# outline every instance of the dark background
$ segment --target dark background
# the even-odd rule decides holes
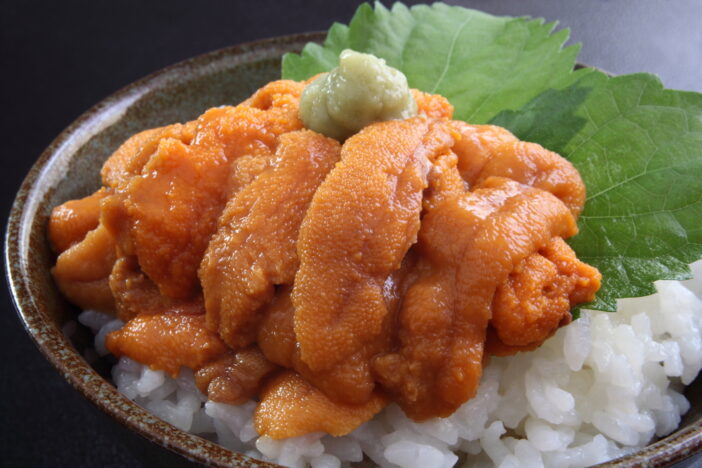
[[[127,84],[162,67],[195,55],[230,45],[283,34],[327,29],[333,21],[348,22],[359,1],[259,1],[251,2],[218,0],[153,2],[131,1],[34,1],[12,2],[0,0],[0,113],[2,137],[0,144],[0,211],[4,226],[14,195],[29,167],[47,145],[73,120],[92,105]],[[155,466],[158,460],[168,464],[167,455],[154,449],[110,420],[71,388],[40,354],[22,328],[7,293],[7,287],[0,288],[0,370],[0,466]],[[572,30],[573,41],[583,43],[580,61],[616,74],[644,71],[658,74],[667,87],[702,91],[702,0],[469,0],[449,2],[504,15],[544,17]],[[701,457],[680,466],[702,466]]]

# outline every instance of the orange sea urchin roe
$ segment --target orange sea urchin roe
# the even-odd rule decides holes
[[[255,345],[236,352],[230,351],[200,368],[195,375],[195,382],[200,391],[214,401],[230,404],[241,404],[252,398],[257,396],[261,383],[265,377],[275,371],[277,367],[269,361]]]
[[[230,185],[233,162],[241,156],[270,158],[275,151],[279,135],[301,128],[296,104],[303,87],[299,82],[273,82],[261,89],[251,98],[238,106],[210,109],[196,121],[192,138],[161,137],[140,172],[122,183],[117,192],[110,218],[120,240],[120,246],[124,253],[138,256],[141,268],[156,284],[163,295],[180,299],[190,298],[199,289],[197,270],[210,239],[217,226],[217,220],[232,192],[240,189]],[[139,150],[134,157],[138,158],[143,151]]]
[[[535,143],[525,142],[519,140],[503,128],[489,125],[472,126],[461,122],[453,122],[454,127],[461,133],[462,137],[454,148],[459,158],[459,170],[466,181],[471,186],[479,184],[486,179],[493,176],[504,177],[550,192],[566,204],[577,218],[585,202],[585,187],[577,170],[569,161]]]
[[[71,301],[86,309],[94,309],[106,312],[113,312],[115,307],[113,297],[109,287],[109,276],[116,258],[114,237],[102,224],[88,232],[82,240],[61,253],[57,259],[56,264],[52,270],[52,274],[62,293]]]
[[[103,166],[101,172],[102,181],[105,186],[113,188],[118,188],[122,186],[135,176],[140,174],[144,166],[158,148],[159,142],[163,139],[175,139],[188,144],[193,138],[197,122],[193,121],[185,124],[175,124],[143,131],[134,135],[124,142],[108,159]]]
[[[414,242],[419,228],[422,194],[425,187],[430,157],[450,146],[454,140],[440,123],[418,117],[401,121],[390,121],[373,124],[347,140],[342,149],[341,160],[317,190],[303,223],[297,245],[300,262],[292,295],[295,312],[295,333],[300,349],[300,357],[312,373],[327,372],[352,360],[356,361],[353,372],[343,372],[345,376],[364,382],[362,389],[355,394],[355,398],[367,398],[373,388],[368,359],[387,338],[382,335],[389,317],[383,294],[383,286],[388,275],[399,267],[403,257]],[[351,382],[340,380],[335,387],[343,391]],[[341,398],[341,392],[334,392],[334,397]]]
[[[125,256],[120,258],[115,262],[109,277],[109,286],[115,301],[116,314],[122,320],[127,321],[141,314],[146,314],[150,315],[169,312],[173,312],[192,315],[204,314],[205,310],[202,297],[198,296],[188,300],[174,299],[160,294],[157,287],[140,269],[136,256]]]
[[[211,240],[199,271],[206,305],[208,325],[219,333],[226,343],[235,348],[247,346],[255,340],[257,327],[261,317],[258,309],[272,298],[275,284],[292,284],[298,265],[296,245],[300,225],[315,191],[339,158],[340,144],[308,129],[282,135],[276,156],[279,161],[231,199],[220,217],[218,231]]]
[[[399,351],[375,358],[374,368],[384,388],[390,391],[409,416],[419,420],[450,414],[476,392],[481,373],[486,329],[491,316],[491,302],[497,286],[504,281],[514,266],[533,251],[542,248],[555,236],[572,236],[576,231],[575,221],[569,211],[554,195],[502,178],[491,178],[464,196],[448,200],[426,214],[422,221],[418,245],[422,258],[419,277],[407,292],[399,316]]]
[[[538,346],[561,325],[571,321],[570,309],[576,304],[592,301],[600,285],[601,274],[596,269],[578,260],[573,250],[559,237],[555,237],[547,246],[527,257],[514,267],[507,280],[499,286],[493,299],[491,326],[495,334],[488,342],[488,351],[493,354],[503,355],[510,354],[521,349],[532,349]]]
[[[140,132],[125,142],[106,162],[101,173],[105,187],[89,197],[57,207],[49,223],[49,237],[59,255],[53,274],[62,292],[79,306],[113,311],[128,323],[106,338],[109,350],[175,375],[183,365],[196,371],[196,383],[212,400],[236,404],[259,395],[255,422],[258,433],[279,439],[317,431],[345,435],[394,400],[415,420],[448,415],[475,393],[486,353],[507,354],[534,348],[570,319],[570,307],[592,300],[600,282],[599,271],[579,261],[563,239],[576,233],[575,221],[586,198],[581,177],[569,162],[536,144],[523,142],[503,128],[450,121],[453,109],[445,98],[412,90],[419,116],[371,124],[341,144],[302,127],[296,111],[304,84],[283,80],[269,83],[237,107],[212,108],[194,121]]]
[[[254,421],[257,432],[278,439],[298,436],[313,432],[323,432],[336,436],[345,435],[375,415],[387,404],[387,400],[379,394],[375,393],[363,404],[340,404],[334,402],[298,375],[291,371],[285,371],[272,379],[266,386],[261,394],[261,401],[255,412]]]
[[[366,402],[375,385],[369,374],[369,365],[372,355],[387,346],[392,335],[390,329],[392,322],[387,319],[380,337],[373,347],[368,346],[338,365],[326,371],[313,372],[301,359],[299,347],[297,347],[294,329],[294,308],[290,299],[291,287],[284,287],[279,290],[275,297],[262,313],[263,317],[258,336],[258,345],[269,360],[281,366],[294,369],[312,385],[334,400],[353,404]],[[386,280],[383,286],[383,294],[389,317],[393,317],[401,301],[418,257],[410,250],[403,260],[401,268],[393,272]]]
[[[418,114],[422,114],[430,118],[437,119],[448,119],[452,118],[454,109],[447,99],[440,95],[425,93],[416,89],[410,89],[417,105],[417,110]]]
[[[117,356],[125,355],[139,362],[146,363],[154,369],[162,370],[174,376],[178,376],[181,366],[197,369],[226,351],[226,346],[217,335],[205,328],[205,319],[203,315],[170,314],[142,315],[129,321],[119,330],[107,335],[106,344],[111,353]]]
[[[105,188],[102,188],[87,197],[77,200],[71,200],[53,209],[49,220],[48,235],[52,248],[55,252],[60,253],[84,239],[87,233],[98,226],[100,211],[100,201],[109,194]]]

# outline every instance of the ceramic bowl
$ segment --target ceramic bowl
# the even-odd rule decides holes
[[[78,311],[61,297],[51,278],[50,268],[54,261],[46,237],[46,225],[51,208],[70,199],[84,197],[100,186],[99,169],[106,158],[127,138],[140,130],[193,119],[209,107],[238,103],[266,82],[279,78],[281,56],[287,51],[298,51],[309,41],[322,41],[323,33],[311,33],[264,40],[219,50],[171,66],[130,85],[104,100],[85,113],[56,138],[34,165],[21,186],[11,211],[6,238],[6,267],[9,285],[20,317],[26,329],[44,355],[73,386],[100,409],[131,430],[151,441],[196,462],[216,466],[241,467],[274,466],[226,449],[212,442],[184,432],[155,417],[119,393],[106,377],[109,373],[104,366],[88,364],[80,354],[91,341],[86,329],[71,341],[62,334],[63,325],[76,318]],[[686,395],[692,406],[677,432],[632,455],[610,462],[604,466],[668,465],[685,458],[702,447],[702,378],[686,389]]]

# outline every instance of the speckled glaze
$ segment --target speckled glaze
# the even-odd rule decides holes
[[[106,158],[128,137],[140,130],[193,119],[209,107],[240,102],[264,83],[279,78],[280,58],[286,52],[300,50],[306,42],[323,40],[323,33],[310,33],[265,40],[219,50],[182,62],[151,75],[121,90],[90,109],[58,136],[36,162],[22,184],[11,211],[6,238],[6,269],[8,282],[20,317],[26,329],[44,355],[72,385],[99,408],[138,434],[193,461],[213,466],[246,468],[275,466],[228,450],[214,443],[182,431],[155,417],[120,394],[105,377],[82,358],[80,353],[89,340],[80,334],[71,341],[62,334],[63,325],[76,317],[76,309],[61,297],[49,274],[54,260],[46,238],[46,224],[52,207],[71,199],[85,196],[100,186],[99,169]],[[601,465],[609,467],[638,466],[666,466],[702,450],[702,378],[687,389],[686,395],[692,406],[677,432],[632,455]]]

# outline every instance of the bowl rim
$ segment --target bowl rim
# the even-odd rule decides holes
[[[182,430],[158,418],[120,393],[113,384],[101,376],[85,361],[62,331],[51,323],[43,305],[34,300],[28,269],[29,240],[32,220],[37,213],[36,194],[47,193],[37,186],[50,171],[56,159],[62,154],[69,155],[85,141],[76,143],[76,136],[85,135],[95,130],[105,112],[119,105],[129,104],[146,92],[167,88],[173,80],[206,75],[209,69],[248,62],[254,53],[264,53],[266,58],[280,57],[283,52],[298,51],[308,42],[323,42],[327,32],[309,32],[261,39],[219,49],[195,56],[158,70],[121,88],[87,110],[62,131],[40,155],[23,181],[11,208],[5,236],[4,249],[5,274],[14,307],[24,328],[41,353],[70,384],[99,409],[142,437],[191,461],[218,467],[272,467],[277,466],[225,448],[213,442]],[[681,461],[702,449],[702,416],[689,425],[631,454],[597,465],[601,467],[648,466],[664,466]]]

